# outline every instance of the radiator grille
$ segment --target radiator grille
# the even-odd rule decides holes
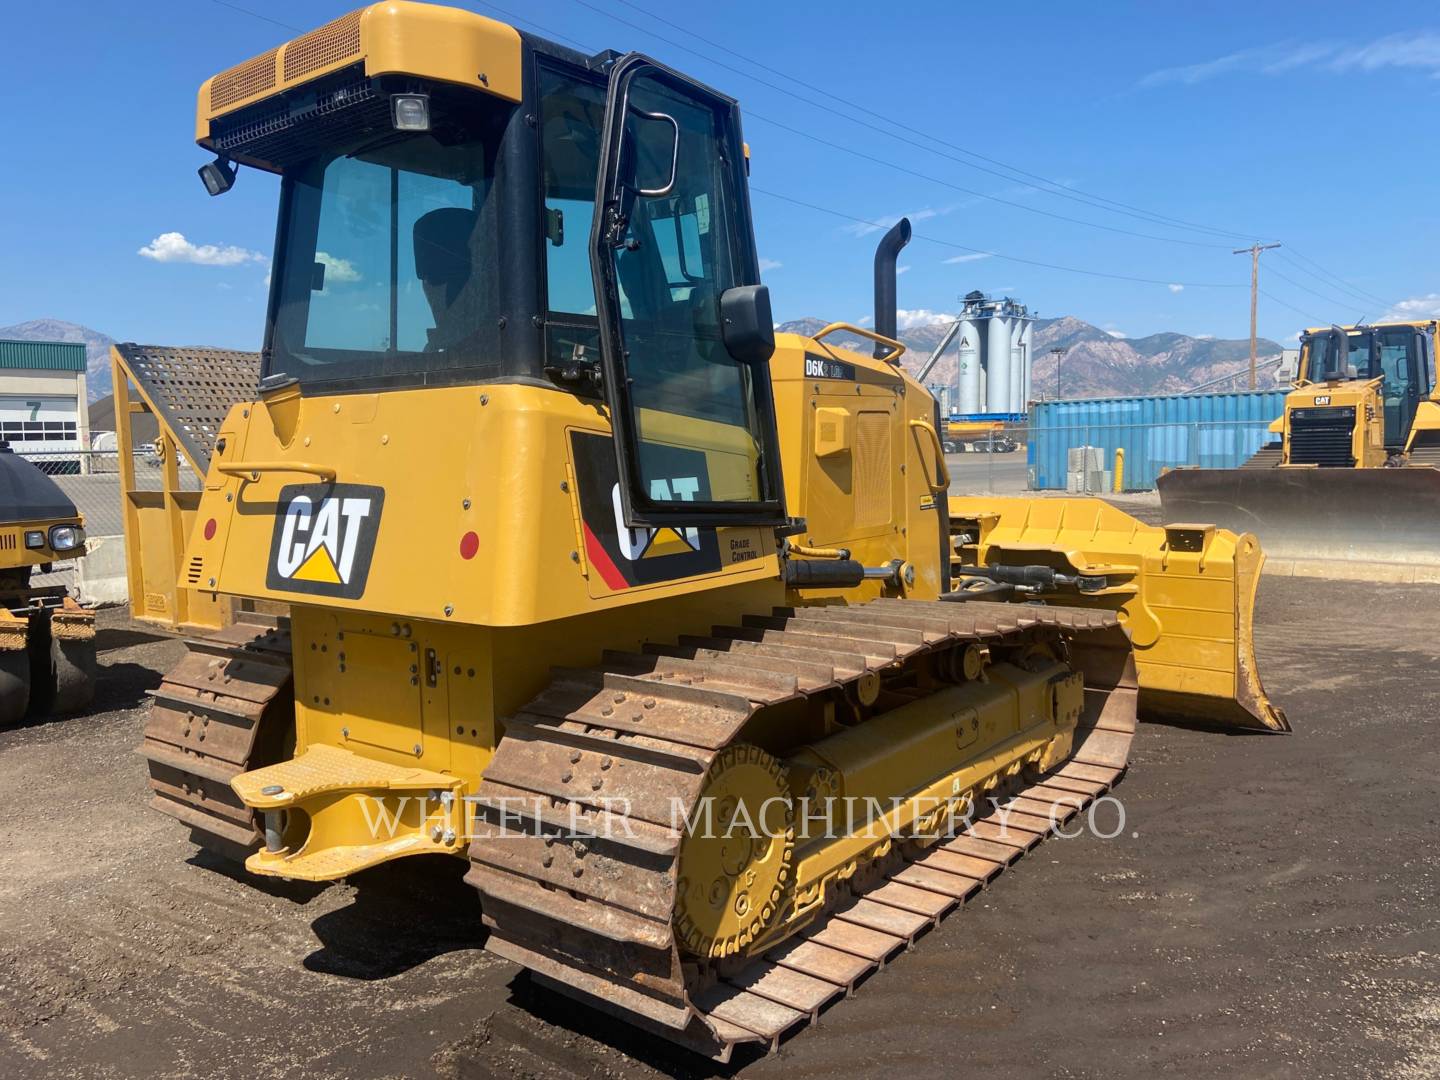
[[[277,82],[276,64],[279,48],[254,58],[215,76],[210,87],[210,106],[212,111],[222,109],[275,86]]]
[[[13,532],[0,533],[0,551],[15,551],[18,547],[17,534]]]
[[[1355,409],[1347,408],[1293,410],[1290,419],[1290,463],[1331,467],[1353,467],[1352,442],[1355,419]]]
[[[202,556],[192,556],[188,563],[187,570],[187,580],[190,585],[196,585],[200,580],[202,572],[203,560]]]
[[[360,11],[353,11],[297,39],[286,47],[283,61],[284,79],[290,81],[349,58],[358,56],[360,52]]]
[[[855,507],[855,527],[862,528],[883,524],[891,519],[891,485],[890,412],[867,411],[857,415],[854,472]]]

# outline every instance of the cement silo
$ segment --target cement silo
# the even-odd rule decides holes
[[[1023,412],[1025,407],[1024,398],[1024,371],[1025,367],[1023,341],[1027,321],[1024,316],[1024,309],[1020,307],[1018,315],[1011,322],[1011,357],[1009,403],[1006,412],[1014,413]]]
[[[959,355],[957,371],[957,395],[958,413],[966,415],[982,412],[981,383],[981,322],[976,319],[962,316],[959,327]]]
[[[991,310],[988,321],[984,360],[986,371],[986,413],[1010,413],[1012,332],[1011,320],[1004,315],[1001,307],[997,306]]]
[[[1032,399],[1032,381],[1033,359],[1032,347],[1033,341],[1033,319],[1026,319],[1022,336],[1023,376],[1022,396],[1019,403],[1021,410],[1028,411],[1029,404]]]

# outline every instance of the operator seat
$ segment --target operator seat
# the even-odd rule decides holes
[[[453,314],[457,300],[469,281],[472,269],[470,243],[478,218],[476,210],[459,207],[443,207],[428,212],[417,219],[413,227],[415,271],[431,309],[435,326],[427,332],[427,352],[440,350],[464,337],[468,330]]]

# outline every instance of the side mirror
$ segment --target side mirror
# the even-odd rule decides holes
[[[729,354],[738,361],[749,364],[756,364],[768,361],[775,351],[774,327],[768,288],[762,284],[729,288],[720,296],[720,309],[723,341]]]

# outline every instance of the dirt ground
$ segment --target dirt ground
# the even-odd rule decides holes
[[[1439,725],[1440,623],[1435,590],[1276,578],[1262,585],[1257,640],[1263,675],[1297,730],[1292,737],[1228,736],[1169,726],[1142,726],[1131,771],[1118,790],[1128,816],[1122,836],[1049,842],[771,1058],[740,1062],[743,1077],[897,1076],[1078,1077],[1440,1077]],[[0,732],[0,1064],[5,1076],[259,1076],[634,1077],[713,1074],[708,1064],[529,985],[513,966],[484,954],[477,901],[452,861],[395,863],[326,889],[259,883],[195,852],[182,827],[146,808],[145,768],[137,755],[147,690],[181,651],[177,642],[134,631],[107,614],[100,637],[102,676],[94,714]]]

